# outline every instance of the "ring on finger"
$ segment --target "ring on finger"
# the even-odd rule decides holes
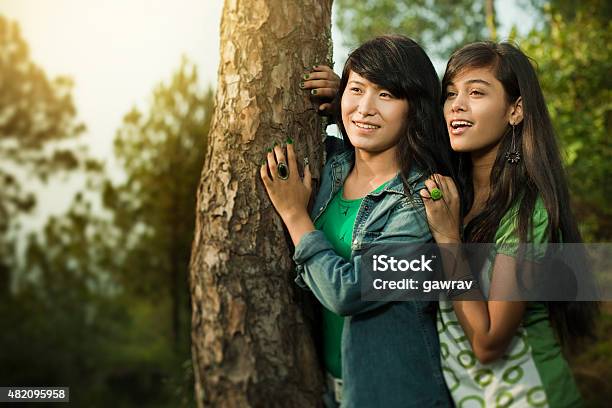
[[[430,196],[433,201],[436,201],[442,198],[443,195],[441,190],[437,188],[433,188],[430,192]]]
[[[277,165],[277,173],[280,179],[285,180],[287,180],[289,176],[289,170],[287,166],[284,162],[279,162]]]

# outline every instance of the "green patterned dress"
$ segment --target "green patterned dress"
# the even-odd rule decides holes
[[[453,310],[452,303],[444,300],[440,302],[437,323],[440,342],[442,368],[447,385],[458,408],[479,407],[582,407],[581,398],[550,323],[547,309],[543,303],[533,302],[528,303],[523,320],[503,357],[489,364],[479,363],[463,330]],[[488,291],[495,255],[500,254],[516,257],[516,246],[518,242],[517,224],[518,220],[517,210],[513,209],[504,216],[496,233],[495,248],[483,270],[481,281],[483,289]],[[533,218],[533,236],[530,241],[535,244],[546,243],[548,218],[543,202],[539,199],[536,203]]]

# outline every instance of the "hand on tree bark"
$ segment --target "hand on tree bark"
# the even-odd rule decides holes
[[[312,66],[312,71],[304,73],[300,87],[305,90],[310,90],[310,94],[313,99],[320,104],[318,110],[327,114],[331,114],[330,110],[332,105],[331,102],[336,95],[339,87],[340,79],[331,68],[325,65]]]
[[[290,219],[298,215],[308,215],[307,208],[312,189],[312,180],[308,163],[304,168],[304,176],[303,180],[299,175],[295,153],[292,142],[288,139],[287,150],[287,158],[285,158],[284,149],[279,145],[275,145],[273,150],[269,149],[267,156],[267,163],[262,164],[260,170],[260,174],[265,187],[273,205],[285,223]]]

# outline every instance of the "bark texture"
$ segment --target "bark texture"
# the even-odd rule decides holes
[[[196,227],[190,267],[192,304],[192,348],[198,406],[245,407],[311,407],[319,405],[322,391],[322,379],[309,326],[299,304],[289,244],[280,219],[272,208],[259,177],[259,167],[268,146],[291,135],[300,157],[308,156],[316,178],[322,161],[322,123],[306,93],[298,87],[304,68],[317,63],[331,63],[331,0],[226,0],[221,21],[221,59],[218,76],[215,114],[211,128],[208,151],[198,192]]]

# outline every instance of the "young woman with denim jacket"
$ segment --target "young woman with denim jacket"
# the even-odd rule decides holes
[[[526,272],[541,260],[548,243],[578,243],[582,240],[569,204],[569,194],[553,129],[535,71],[529,60],[517,47],[507,43],[480,42],[466,45],[451,55],[442,83],[444,112],[452,149],[459,153],[459,177],[465,180],[464,212],[455,183],[450,178],[436,175],[425,182],[427,188],[422,193],[433,236],[438,243],[456,245],[462,242],[496,244],[477,275],[481,288],[441,302],[438,317],[443,371],[454,400],[458,406],[551,407],[581,407],[581,399],[561,349],[562,343],[589,333],[593,327],[596,305],[588,302],[542,302],[508,301],[505,295],[510,287],[517,286]],[[469,271],[459,251],[454,266]],[[518,250],[518,243],[530,244],[528,253],[523,257]],[[442,200],[430,200],[430,192],[437,188],[442,194]]]
[[[366,248],[393,242],[424,243],[432,241],[419,191],[425,179],[434,172],[450,175],[452,169],[449,143],[445,133],[442,114],[439,104],[439,83],[433,65],[420,46],[410,39],[400,36],[382,36],[367,42],[351,53],[345,65],[334,105],[337,123],[344,139],[345,149],[327,160],[311,214],[306,210],[311,192],[310,169],[305,165],[304,178],[300,178],[292,141],[288,140],[286,151],[278,145],[267,154],[267,163],[261,166],[261,177],[273,204],[288,229],[295,247],[294,259],[297,265],[297,284],[310,289],[326,310],[328,323],[336,317],[342,322],[341,347],[341,364],[334,364],[333,357],[325,360],[327,371],[340,367],[343,384],[341,407],[445,407],[451,405],[440,367],[438,339],[435,326],[435,309],[428,302],[369,302],[361,300],[361,257]],[[324,335],[334,339],[333,322],[324,327]]]

